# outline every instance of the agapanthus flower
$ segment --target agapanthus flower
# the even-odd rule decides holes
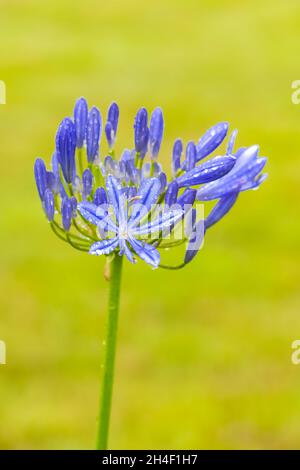
[[[173,146],[170,169],[171,177],[167,175],[158,159],[164,132],[163,110],[156,108],[149,117],[146,108],[139,109],[134,119],[134,148],[125,148],[120,154],[115,147],[119,118],[119,108],[115,102],[109,108],[104,129],[107,144],[101,146],[102,120],[100,110],[94,106],[89,110],[86,100],[81,97],[75,104],[73,117],[65,117],[58,127],[51,164],[48,170],[42,158],[37,158],[34,165],[34,175],[43,210],[52,229],[57,236],[77,249],[98,256],[105,256],[107,260],[105,275],[110,280],[107,331],[104,349],[103,374],[97,441],[97,449],[107,450],[112,393],[122,266],[123,257],[135,264],[138,257],[154,268],[180,269],[191,262],[200,250],[207,230],[221,220],[232,208],[241,192],[257,188],[267,176],[261,173],[266,163],[266,157],[260,157],[258,146],[242,147],[234,149],[237,131],[231,133],[225,151],[221,146],[227,135],[229,125],[224,121],[210,128],[200,139],[183,144],[182,139],[176,139]],[[161,261],[162,250],[181,245],[185,247],[182,263],[170,266]],[[216,201],[207,215],[203,206],[207,201]]]
[[[185,243],[184,262],[178,266],[183,267],[195,257],[201,245],[207,229],[214,225],[231,209],[241,192],[258,187],[266,177],[262,172],[267,159],[259,156],[259,146],[242,147],[234,151],[237,130],[233,131],[224,150],[218,150],[226,137],[229,126],[225,121],[214,125],[195,143],[191,141],[184,147],[181,139],[175,139],[171,161],[171,175],[169,179],[157,159],[161,148],[164,129],[163,113],[159,107],[155,109],[148,120],[148,111],[144,108],[138,110],[134,122],[134,148],[126,149],[117,158],[115,147],[116,137],[119,120],[119,107],[113,102],[108,111],[104,130],[107,142],[100,153],[100,144],[102,124],[100,111],[94,105],[89,111],[86,99],[80,98],[75,105],[73,117],[65,117],[58,128],[51,169],[47,170],[44,161],[38,157],[35,163],[34,172],[38,191],[45,214],[53,230],[59,237],[78,249],[96,255],[110,256],[114,253],[126,256],[130,262],[135,262],[137,256],[153,267],[169,267],[161,263],[161,250]],[[198,205],[210,200],[217,200],[216,204],[205,218],[197,209]],[[147,152],[150,158],[146,160]]]

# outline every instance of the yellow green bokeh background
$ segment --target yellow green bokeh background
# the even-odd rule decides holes
[[[205,245],[195,262],[180,272],[153,271],[141,261],[135,267],[125,263],[110,444],[112,448],[210,448],[300,448],[300,366],[291,364],[291,341],[300,338],[299,248],[300,128],[300,107],[291,103],[292,81],[299,78],[299,34],[300,6],[297,0],[198,1],[194,0],[140,1],[32,1],[0,0],[0,79],[7,83],[7,104],[0,107],[1,198],[0,237],[0,338],[7,344],[7,365],[0,365],[0,449],[94,448],[101,362],[108,285],[103,278],[104,259],[78,253],[53,236],[42,212],[33,179],[33,161],[39,155],[50,161],[57,125],[64,116],[71,114],[75,99],[83,95],[105,114],[111,101],[118,101],[121,111],[117,150],[133,145],[133,117],[140,106],[163,108],[166,125],[160,160],[168,167],[174,138],[198,139],[207,128],[223,119],[239,129],[238,145],[260,144],[262,156],[267,154],[269,178],[259,191],[242,194],[231,213],[207,234]]]

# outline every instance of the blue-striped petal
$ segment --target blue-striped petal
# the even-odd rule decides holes
[[[226,154],[231,155],[233,154],[233,150],[236,138],[238,132],[236,128],[231,134],[228,142],[227,147]]]
[[[267,173],[261,175],[257,178],[242,185],[240,189],[240,191],[245,191],[247,190],[256,189],[267,179],[268,175]]]
[[[257,159],[259,151],[259,146],[255,145],[252,146],[247,148],[239,155],[239,156],[236,161],[236,163],[232,173],[237,174],[241,174],[245,172],[247,167],[253,164]]]
[[[156,232],[165,230],[176,224],[180,220],[181,220],[184,213],[183,209],[180,208],[176,209],[172,209],[165,212],[161,214],[151,222],[147,223],[133,229],[131,232],[138,236],[156,233]]]
[[[133,254],[129,248],[125,239],[119,239],[120,253],[120,255],[126,254],[125,255],[129,261],[133,264],[137,263],[133,256]]]
[[[223,217],[227,214],[232,207],[236,201],[239,193],[237,192],[224,197],[220,199],[210,212],[208,216],[206,217],[205,222],[205,227],[206,229],[210,227],[216,223]]]
[[[110,175],[106,180],[106,186],[108,198],[109,203],[112,204],[116,218],[117,222],[120,224],[124,222],[125,214],[124,200],[124,196],[122,193],[122,187],[116,178]]]
[[[85,201],[78,204],[77,208],[80,213],[87,221],[96,226],[102,229],[108,228],[111,232],[117,233],[118,230],[116,226],[109,216],[107,211],[107,207],[100,206],[96,206],[96,205],[90,202]]]
[[[151,208],[156,202],[159,196],[160,192],[161,184],[159,178],[149,178],[142,181],[137,193],[137,198],[136,202],[132,205],[131,214],[129,220],[129,226],[133,227],[149,212]]]
[[[155,268],[157,268],[160,262],[160,255],[158,251],[155,247],[144,242],[136,239],[132,237],[129,237],[129,242],[131,245],[136,254],[147,263],[154,267]]]
[[[115,250],[118,246],[119,245],[119,241],[117,237],[114,237],[114,238],[102,240],[102,241],[95,242],[90,248],[89,253],[93,255],[106,255],[110,253]]]
[[[186,264],[190,262],[197,254],[201,247],[203,242],[205,233],[204,220],[199,220],[196,224],[192,234],[188,243],[185,255],[184,262]]]
[[[260,158],[252,159],[250,155],[249,158],[244,160],[243,164],[236,169],[235,166],[232,171],[218,180],[208,183],[200,188],[197,192],[197,200],[207,200],[218,199],[231,193],[240,191],[242,187],[247,187],[250,182],[263,170],[267,160],[266,158]],[[236,165],[240,162],[238,159]],[[240,159],[244,157],[241,156]]]

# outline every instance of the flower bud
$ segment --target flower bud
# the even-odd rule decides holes
[[[148,114],[146,108],[141,108],[138,112],[135,119],[134,127],[135,149],[139,153],[141,158],[143,158],[147,152],[149,136],[149,130],[147,126],[148,120]]]
[[[227,133],[228,129],[228,122],[221,122],[211,127],[200,139],[197,146],[197,161],[201,160],[211,153],[221,144],[225,137]]]
[[[164,127],[164,123],[162,111],[160,108],[156,108],[153,112],[151,116],[149,131],[149,135],[150,153],[153,158],[157,157],[159,152],[162,140]]]
[[[62,201],[61,207],[62,223],[65,231],[69,231],[71,224],[73,213],[73,209],[71,200],[69,198],[65,197]]]
[[[61,166],[64,177],[67,183],[71,183],[75,174],[75,159],[76,137],[75,125],[69,118],[65,118],[61,123],[57,132],[56,139],[56,151],[58,160]]]
[[[173,180],[169,185],[166,192],[165,199],[165,204],[169,207],[176,203],[178,194],[178,190],[179,188],[177,183],[176,180]]]
[[[98,206],[102,205],[107,203],[107,197],[105,189],[102,187],[98,187],[96,191],[95,190],[94,200],[94,204]]]
[[[89,196],[90,195],[92,191],[93,181],[93,175],[90,169],[89,168],[85,170],[84,171],[82,176],[83,192],[85,197]]]
[[[101,117],[100,112],[97,107],[92,107],[88,115],[86,133],[87,155],[89,163],[93,163],[99,151],[99,147],[101,131]]]
[[[107,118],[107,122],[105,128],[105,132],[109,147],[112,148],[115,142],[116,135],[117,131],[119,116],[119,109],[117,104],[116,103],[112,103],[109,108]]]
[[[183,147],[181,139],[177,139],[174,143],[173,149],[172,160],[172,170],[174,175],[176,175],[176,174],[179,169],[181,164],[180,162],[183,149]]]
[[[83,146],[86,133],[87,120],[88,116],[88,108],[87,101],[83,98],[79,98],[76,102],[74,110],[74,121],[76,133],[76,144],[78,148],[82,148]]]
[[[54,199],[52,191],[48,188],[47,188],[44,193],[43,200],[43,204],[44,210],[48,220],[51,221],[54,219]]]
[[[186,159],[184,163],[184,168],[187,172],[188,171],[192,170],[195,166],[197,159],[197,150],[195,145],[194,142],[190,142],[187,144],[186,151]]]
[[[41,158],[37,158],[34,165],[34,174],[37,187],[39,195],[41,200],[43,200],[44,193],[47,187],[47,172],[46,167],[44,162]]]

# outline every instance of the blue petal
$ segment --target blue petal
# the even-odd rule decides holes
[[[196,255],[201,247],[204,239],[205,230],[204,226],[204,222],[205,221],[201,220],[195,225],[195,228],[191,237],[189,241],[185,255],[184,263],[186,264],[190,262]]]
[[[139,227],[136,227],[133,231],[134,234],[138,236],[143,235],[152,234],[157,232],[162,231],[176,224],[181,219],[184,214],[183,209],[177,209],[173,210],[169,210],[161,214],[152,222],[146,223]]]
[[[258,178],[253,180],[246,183],[241,186],[240,191],[244,191],[252,189],[256,189],[261,185],[263,181],[265,181],[268,176],[269,175],[265,173],[265,174],[260,175]]]
[[[221,144],[225,137],[227,133],[228,129],[228,123],[222,122],[215,125],[208,130],[200,139],[197,146],[197,161],[198,161],[204,158],[212,152]]]
[[[119,245],[119,241],[117,237],[112,238],[96,242],[90,247],[89,253],[95,255],[106,255],[110,253],[115,250],[118,246]]]
[[[160,262],[160,255],[156,248],[144,242],[138,240],[132,237],[129,237],[129,241],[133,249],[137,255],[147,263],[154,267],[155,268],[157,268]]]
[[[257,145],[253,145],[253,146],[247,148],[241,153],[237,159],[235,166],[232,173],[236,174],[240,174],[244,173],[246,168],[254,162],[255,162],[258,156],[259,151],[259,147]]]
[[[217,199],[231,193],[239,191],[250,182],[261,172],[265,165],[267,160],[266,158],[253,159],[250,154],[246,154],[246,158],[240,157],[243,161],[236,170],[236,166],[234,167],[232,171],[218,180],[209,183],[201,187],[197,192],[197,200],[208,200]],[[239,159],[238,158],[236,165],[239,163]]]
[[[233,150],[238,130],[236,128],[231,134],[230,138],[229,139],[227,147],[226,154],[230,155],[233,154]]]
[[[120,253],[120,255],[126,254],[125,255],[129,261],[133,264],[137,263],[136,262],[130,249],[129,248],[125,239],[119,239]]]
[[[78,204],[77,208],[80,213],[87,221],[96,226],[103,229],[107,227],[111,232],[117,233],[117,227],[108,215],[106,207],[98,206],[90,202],[82,202]]]
[[[192,206],[194,203],[196,197],[197,191],[198,190],[187,188],[179,198],[178,198],[176,203],[181,207],[184,208],[184,206]]]
[[[138,190],[137,195],[137,200],[132,206],[131,214],[129,220],[129,226],[132,227],[136,226],[141,219],[149,212],[151,208],[156,202],[159,196],[160,192],[161,184],[159,178],[151,178],[143,180]]]
[[[108,176],[106,181],[106,185],[108,197],[108,201],[112,204],[117,221],[120,225],[124,223],[126,218],[125,209],[125,203],[124,196],[122,192],[122,187],[116,178],[112,176]]]
[[[210,227],[216,223],[223,217],[227,214],[234,204],[235,203],[239,193],[237,192],[221,198],[213,208],[205,220],[205,227],[206,229]]]

